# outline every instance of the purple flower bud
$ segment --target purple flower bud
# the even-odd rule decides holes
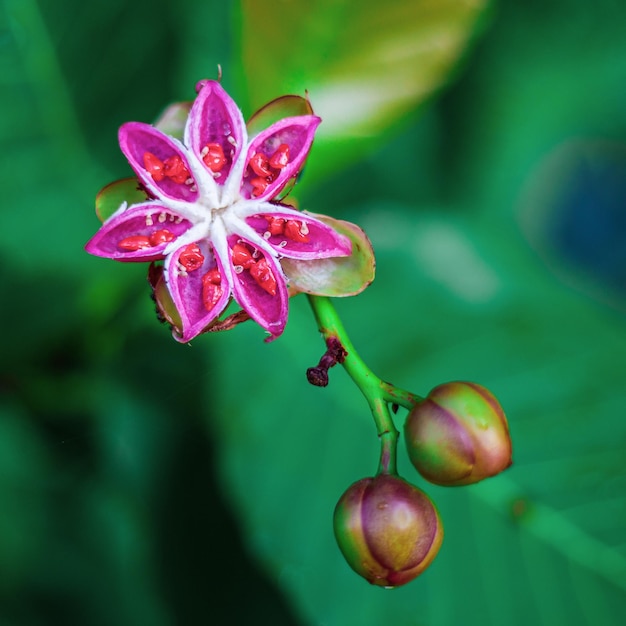
[[[436,555],[443,539],[443,527],[436,508],[426,494],[411,484],[395,476],[382,474],[375,477],[362,479],[349,487],[337,504],[334,515],[334,532],[339,547],[350,567],[372,584],[387,587],[400,586],[414,579],[430,564]]]
[[[482,386],[467,382],[450,382],[435,387],[424,400],[420,402],[411,410],[405,423],[404,432],[409,456],[416,469],[429,481],[439,485],[452,486],[471,484],[499,473],[511,465],[512,448],[506,417],[496,398]]]

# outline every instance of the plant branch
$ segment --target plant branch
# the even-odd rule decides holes
[[[396,450],[399,435],[392,418],[389,406],[391,403],[394,413],[399,404],[409,410],[422,398],[382,380],[367,366],[354,347],[330,299],[325,297],[308,295],[308,298],[320,331],[324,337],[329,350],[322,358],[317,368],[310,368],[309,372],[323,368],[326,374],[325,383],[327,384],[327,369],[337,363],[341,363],[353,381],[367,400],[381,441],[381,455],[378,473],[396,474]],[[332,353],[341,350],[342,359],[337,358],[332,362]]]

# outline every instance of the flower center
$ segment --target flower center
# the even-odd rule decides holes
[[[194,204],[199,210],[190,209],[190,214],[184,218],[192,222],[191,228],[179,236],[161,225],[169,218],[178,222],[182,219],[166,212],[159,213],[157,225],[151,215],[146,216],[145,230],[118,241],[118,249],[125,251],[140,251],[176,241],[162,251],[167,255],[177,249],[181,250],[177,258],[178,273],[182,276],[201,270],[205,262],[205,256],[196,242],[205,239],[211,239],[211,230],[216,220],[221,221],[226,232],[231,231],[228,227],[230,223],[229,214],[237,221],[237,204],[249,202],[238,193],[222,195],[222,186],[218,184],[218,197],[211,193],[200,172],[193,173],[178,153],[163,159],[150,152],[144,152],[143,157],[143,166],[157,184],[168,180],[177,184],[190,186],[191,190],[200,192]],[[262,289],[271,296],[277,296],[277,281],[264,253],[252,244],[240,239],[229,248],[233,267],[236,274],[246,273]],[[268,187],[289,163],[290,151],[288,144],[280,144],[270,156],[259,150],[249,159],[248,168],[253,199],[263,195]],[[309,239],[307,223],[279,217],[267,216],[267,231],[262,234],[266,240],[273,236],[281,236],[294,242],[307,243]],[[229,164],[229,159],[220,143],[209,142],[201,150],[200,157],[213,179],[217,180]],[[202,274],[202,302],[207,310],[211,311],[223,295],[222,279],[219,269],[215,267]]]

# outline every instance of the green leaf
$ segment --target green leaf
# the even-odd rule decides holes
[[[382,6],[379,2],[356,0],[323,0],[269,3],[242,0],[242,47],[249,101],[253,107],[285,93],[303,94],[308,90],[314,111],[324,119],[316,135],[316,144],[309,168],[313,178],[320,177],[356,159],[365,152],[380,144],[382,137],[446,83],[473,36],[477,23],[487,4],[487,0],[468,1],[464,0],[391,0]]]

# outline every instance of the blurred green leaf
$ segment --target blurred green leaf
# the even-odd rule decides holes
[[[450,74],[467,48],[488,0],[392,0],[383,4],[358,0],[316,0],[312,2],[282,0],[270,3],[242,0],[242,49],[248,98],[253,108],[286,92],[303,94],[308,90],[315,113],[322,117],[323,123],[316,134],[314,156],[309,163],[309,177],[316,179],[360,158],[364,153],[379,145],[384,136],[450,79]]]
[[[585,625],[589,602],[596,602],[604,617],[603,625],[620,624],[611,607],[626,607],[626,560],[620,535],[626,509],[626,472],[622,462],[626,429],[620,408],[624,392],[612,401],[611,389],[618,389],[624,372],[611,366],[626,350],[626,338],[622,321],[605,319],[591,304],[560,292],[540,268],[524,263],[525,247],[511,244],[495,259],[487,244],[499,235],[497,228],[477,230],[461,219],[452,220],[435,213],[408,220],[409,210],[379,202],[366,207],[363,223],[377,248],[379,273],[376,282],[359,297],[336,302],[358,350],[384,378],[422,395],[443,380],[476,380],[496,393],[508,413],[514,446],[514,466],[502,475],[475,486],[455,489],[436,487],[421,480],[400,448],[400,472],[431,495],[440,509],[446,534],[442,551],[428,570],[407,587],[385,593],[364,583],[343,563],[331,533],[332,510],[347,485],[376,471],[378,442],[368,408],[340,368],[331,369],[328,389],[306,385],[305,370],[316,363],[325,348],[313,331],[316,325],[304,303],[295,298],[285,336],[270,345],[262,345],[260,329],[239,327],[235,338],[212,343],[223,366],[215,375],[221,409],[217,414],[223,450],[224,481],[246,524],[248,539],[281,585],[293,595],[308,623],[344,626],[390,623],[436,625],[477,622],[499,626],[505,613],[507,626],[549,622],[557,614],[564,623]],[[278,363],[260,376],[242,376],[239,360],[229,360],[235,341],[251,363]],[[553,576],[544,572],[558,572],[559,586],[548,599],[543,591]],[[591,589],[589,599],[580,595],[579,584]],[[593,340],[580,341],[594,327]]]
[[[525,195],[545,157],[563,142],[584,134],[625,138],[623,78],[626,50],[618,31],[624,14],[608,1],[591,14],[582,2],[558,2],[548,13],[518,4],[505,6],[478,53],[475,67],[446,95],[413,137],[429,137],[433,151],[407,163],[408,151],[377,153],[307,202],[328,211],[342,206],[342,217],[360,223],[371,237],[377,254],[377,280],[359,297],[336,302],[357,349],[379,375],[419,394],[446,380],[474,380],[492,389],[509,415],[514,447],[514,466],[501,476],[472,487],[451,490],[422,483],[401,449],[400,471],[430,494],[440,509],[446,533],[443,548],[430,569],[409,586],[387,593],[368,587],[343,564],[330,531],[333,507],[348,484],[376,470],[377,441],[367,406],[338,367],[332,370],[327,390],[311,389],[305,382],[305,369],[316,363],[325,346],[310,334],[314,323],[304,303],[293,300],[286,335],[269,346],[254,345],[255,329],[241,327],[237,339],[249,359],[281,364],[262,378],[243,376],[234,362],[219,372],[222,436],[231,443],[224,458],[225,476],[241,514],[247,516],[250,541],[276,579],[291,592],[308,623],[342,626],[393,624],[440,626],[457,623],[491,625],[553,624],[619,626],[626,611],[626,554],[624,540],[626,509],[624,358],[626,354],[624,318],[575,293],[553,276],[527,244],[516,221],[520,204],[524,220],[541,211],[563,178],[542,175],[543,195]],[[600,184],[583,195],[590,219],[577,225],[592,241],[608,187],[614,189],[615,214],[624,202],[622,186],[598,177]],[[419,194],[422,168],[430,168],[442,188],[433,187],[431,207],[417,206],[410,193]],[[623,239],[623,220],[613,220],[612,242]],[[406,202],[393,200],[399,173]],[[368,191],[355,202],[351,195],[365,185]],[[595,280],[595,292],[607,296],[605,285]],[[232,355],[233,341],[217,348]],[[546,214],[530,225],[542,229]],[[609,265],[612,277],[624,268]]]
[[[575,167],[562,176],[541,175],[545,158],[575,138],[588,148],[598,136],[623,146],[626,134],[624,7],[612,0],[500,4],[492,28],[472,55],[473,63],[418,124],[382,149],[392,131],[446,81],[479,24],[484,2],[391,2],[244,3],[242,41],[232,41],[231,3],[191,0],[182,7],[164,0],[6,0],[0,4],[2,191],[0,226],[3,296],[0,425],[0,622],[22,626],[228,623],[437,626],[453,624],[619,626],[626,611],[624,581],[626,498],[623,366],[626,344],[623,315],[599,303],[624,305],[621,256],[608,254],[623,249],[621,160],[592,151],[591,165],[616,164],[613,176],[582,187],[586,214],[565,203],[558,225],[575,224],[569,260],[551,253],[549,266],[530,248],[516,220],[557,253],[548,199],[581,182]],[[98,226],[92,199],[101,186],[130,172],[115,140],[118,126],[128,120],[153,121],[166,103],[192,97],[194,82],[224,67],[224,83],[233,94],[243,49],[250,110],[287,91],[309,95],[329,131],[315,146],[308,170],[319,184],[323,174],[352,161],[355,166],[309,193],[306,205],[363,225],[376,246],[378,278],[364,294],[337,303],[360,354],[384,377],[422,394],[443,380],[471,378],[492,388],[509,413],[516,464],[502,476],[475,487],[451,491],[419,483],[439,504],[446,530],[444,545],[433,566],[412,584],[389,593],[371,588],[351,572],[335,547],[331,523],[334,504],[350,482],[376,471],[378,444],[367,406],[340,368],[334,368],[326,391],[306,385],[305,372],[325,350],[305,301],[295,297],[285,337],[268,345],[252,322],[181,347],[155,321],[144,269],[85,256],[83,245]],[[609,205],[610,246],[593,236]],[[400,468],[407,479],[420,481],[401,451]],[[560,278],[592,295],[593,301],[570,290]]]
[[[40,482],[40,477],[50,470],[49,460],[45,450],[38,440],[22,409],[2,402],[0,406],[0,490],[3,504],[0,514],[0,554],[2,561],[0,568],[6,574],[0,578],[0,598],[4,593],[11,594],[18,592],[28,578],[29,571],[37,560],[39,551],[45,547],[45,536],[47,531],[45,486]]]

